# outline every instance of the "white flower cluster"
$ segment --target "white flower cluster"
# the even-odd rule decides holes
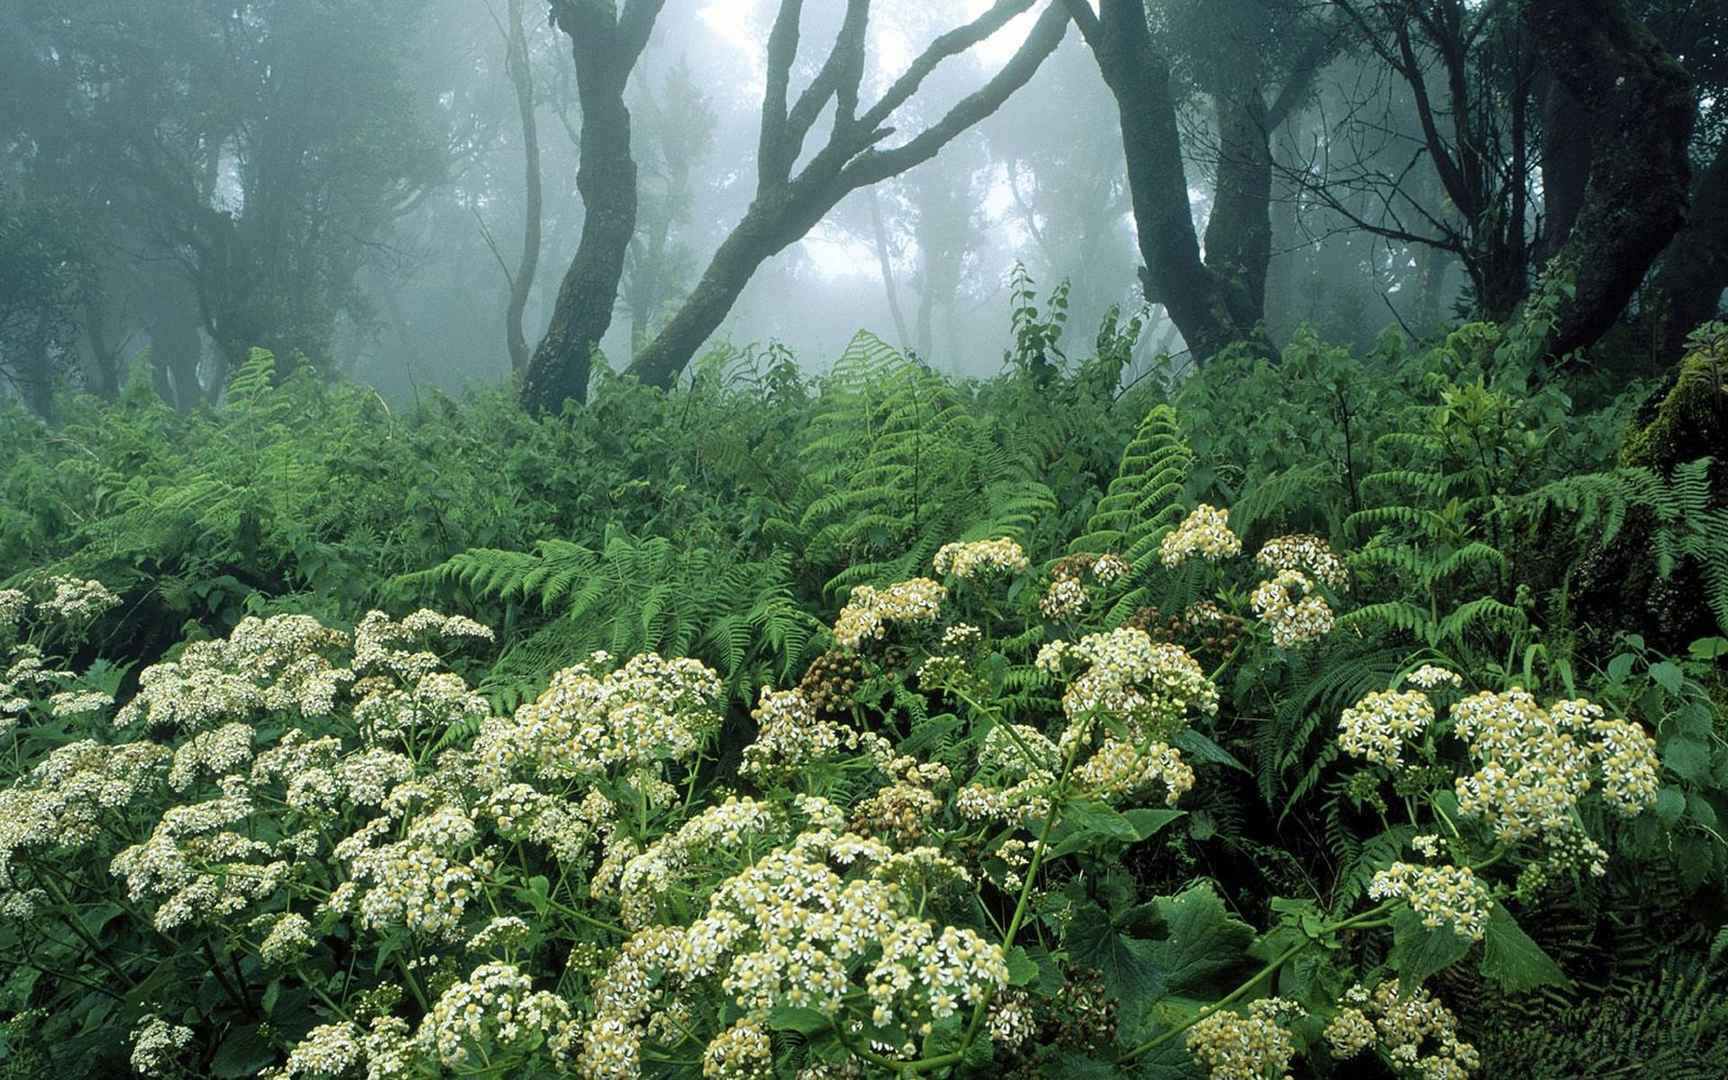
[[[178,1058],[191,1044],[194,1034],[190,1028],[170,1023],[159,1016],[152,1014],[145,1016],[133,1033],[132,1069],[141,1075],[148,1077],[167,1075],[177,1064]]]
[[[0,904],[6,911],[24,915],[32,908],[31,891],[19,876],[18,862],[33,856],[73,851],[93,839],[104,826],[121,826],[133,804],[156,792],[168,768],[171,750],[151,742],[109,747],[90,739],[56,748],[16,786],[0,791]]]
[[[1331,632],[1335,624],[1334,614],[1324,598],[1315,590],[1313,581],[1300,570],[1282,570],[1274,577],[1256,587],[1250,598],[1251,607],[1271,628],[1274,644],[1281,649],[1296,649],[1319,639]]]
[[[1174,568],[1191,558],[1199,557],[1213,562],[1239,555],[1242,549],[1241,540],[1228,527],[1228,510],[1201,503],[1171,532],[1165,535],[1160,546],[1160,560],[1168,568]]]
[[[379,671],[388,672],[408,683],[416,682],[421,676],[439,669],[443,664],[437,654],[424,647],[431,639],[453,639],[457,641],[493,641],[494,635],[491,629],[471,619],[460,616],[448,616],[426,609],[422,609],[397,622],[381,611],[370,611],[355,628],[353,670],[364,673]]]
[[[389,817],[377,818],[335,846],[335,858],[348,864],[350,880],[337,887],[326,906],[347,915],[352,908],[361,928],[380,932],[401,927],[437,940],[458,941],[469,904],[478,898],[478,881],[492,870],[491,858],[483,854],[461,857],[480,840],[480,833],[468,811],[445,803],[420,816],[408,828],[404,839],[379,843],[392,823]]]
[[[1208,1015],[1189,1028],[1185,1044],[1195,1061],[1206,1068],[1212,1080],[1264,1080],[1274,1077],[1290,1080],[1289,1066],[1297,1051],[1294,1036],[1278,1021],[1299,1018],[1306,1015],[1299,1005],[1281,998],[1271,997],[1252,1001],[1245,1014],[1223,1009]]]
[[[547,689],[533,702],[520,707],[513,716],[486,719],[472,750],[484,773],[499,781],[521,769],[536,777],[592,779],[630,773],[661,777],[668,763],[681,762],[695,755],[705,738],[718,728],[725,687],[717,674],[699,661],[688,659],[667,660],[654,653],[639,654],[614,671],[608,653],[597,652],[587,661],[554,674]]]
[[[1293,534],[1270,539],[1255,556],[1255,560],[1262,570],[1275,575],[1286,570],[1296,570],[1336,591],[1345,591],[1348,587],[1348,573],[1343,561],[1323,538],[1310,534]]]
[[[856,586],[833,626],[834,637],[844,648],[859,649],[869,642],[883,639],[891,622],[932,623],[939,617],[941,605],[947,598],[947,587],[929,578],[914,578],[879,589],[866,585]]]
[[[1069,722],[1056,747],[1065,756],[1078,740],[1092,738],[1094,714],[1102,714],[1126,731],[1126,738],[1107,732],[1091,757],[1079,764],[1074,775],[1081,788],[1109,800],[1128,796],[1160,781],[1171,806],[1195,783],[1194,772],[1168,743],[1186,724],[1190,711],[1209,716],[1217,711],[1218,691],[1195,660],[1177,644],[1154,643],[1144,630],[1121,628],[1087,636],[1076,642],[1057,642],[1043,647],[1037,658],[1037,667],[1057,674],[1083,663],[1084,669],[1070,680],[1062,700]]]
[[[983,575],[998,572],[1018,573],[1028,570],[1030,565],[1026,555],[1018,543],[1008,537],[982,541],[949,543],[940,548],[934,557],[933,565],[937,573],[950,574],[962,581]]]
[[[1084,584],[1077,578],[1065,576],[1057,576],[1040,600],[1040,611],[1047,618],[1053,620],[1067,620],[1077,617],[1085,608],[1088,597]]]
[[[1443,686],[1459,689],[1463,687],[1463,677],[1457,673],[1431,664],[1424,664],[1404,677],[1404,683],[1426,690],[1435,690]]]
[[[115,716],[115,727],[124,729],[141,722],[149,730],[169,729],[188,733],[203,730],[224,721],[242,720],[259,710],[293,710],[308,718],[330,716],[339,690],[354,679],[353,671],[333,664],[328,655],[347,646],[347,635],[324,627],[308,615],[279,615],[264,619],[250,616],[241,620],[227,639],[191,643],[178,660],[155,664],[141,673],[139,691]]]
[[[754,799],[733,797],[707,808],[627,861],[619,876],[618,893],[626,926],[637,929],[649,924],[656,910],[656,899],[681,881],[704,856],[713,855],[721,865],[734,864],[739,850],[745,842],[778,837],[787,824],[784,813],[774,805]]]
[[[390,679],[372,678],[356,685],[355,694],[362,695],[351,714],[361,730],[371,741],[394,743],[426,734],[437,736],[462,723],[478,725],[490,715],[490,708],[484,697],[470,689],[460,676],[447,672],[429,672],[419,676],[410,687],[398,686]]]
[[[1218,691],[1195,660],[1177,644],[1155,643],[1145,631],[1133,628],[1119,629],[1086,635],[1077,642],[1056,642],[1042,647],[1035,661],[1039,669],[1058,674],[1083,665],[1083,670],[1070,680],[1061,704],[1072,726],[1077,724],[1099,710],[1128,725],[1162,730],[1180,727],[1190,711],[1212,716],[1218,708]]]
[[[99,581],[58,576],[51,579],[49,583],[54,589],[53,596],[36,604],[37,614],[42,617],[58,619],[70,623],[84,622],[98,617],[122,603],[120,598]]]
[[[47,689],[71,677],[71,673],[49,669],[44,663],[41,651],[32,645],[21,645],[11,649],[10,662],[4,673],[0,673],[0,735],[16,726],[19,717],[29,709],[33,700],[45,693]]]
[[[12,637],[22,623],[25,613],[29,606],[29,597],[24,591],[17,589],[2,589],[0,593],[0,642],[4,642]]]
[[[1339,723],[1339,745],[1344,751],[1389,769],[1397,769],[1403,764],[1402,751],[1407,742],[1421,737],[1435,719],[1435,710],[1427,695],[1419,691],[1379,691],[1370,693],[1355,705],[1344,710]]]
[[[743,1017],[710,1042],[703,1055],[703,1076],[709,1080],[771,1080],[773,1073],[772,1044],[768,1031],[757,1021]]]
[[[1417,987],[1407,994],[1398,980],[1384,982],[1372,992],[1357,984],[1344,995],[1346,1004],[1323,1031],[1335,1058],[1345,1061],[1376,1045],[1397,1073],[1409,1080],[1466,1080],[1482,1063],[1476,1047],[1458,1038],[1458,1018],[1425,989]]]
[[[287,880],[291,865],[277,845],[251,838],[252,829],[244,825],[256,809],[243,777],[231,777],[224,781],[223,794],[213,799],[171,807],[163,813],[146,839],[119,852],[112,860],[109,871],[126,882],[132,901],[156,900],[153,923],[161,932],[236,914],[274,894]]]
[[[853,960],[873,956],[862,977],[877,1026],[898,1024],[911,1030],[955,1014],[962,1002],[975,1003],[1007,982],[1007,967],[1001,949],[963,928],[940,928],[918,917],[906,891],[883,877],[892,875],[893,852],[883,844],[857,836],[820,830],[801,835],[791,848],[773,852],[722,885],[714,892],[707,917],[697,921],[686,936],[678,970],[685,979],[720,975],[722,985],[750,1015],[759,1017],[778,1006],[807,1007],[835,1013],[852,985],[847,967]],[[847,881],[827,863],[874,865]]]
[[[1420,866],[1396,861],[1388,868],[1376,873],[1369,887],[1369,897],[1376,899],[1404,899],[1429,929],[1449,925],[1457,935],[1479,941],[1485,935],[1492,899],[1487,888],[1468,866]]]
[[[1502,842],[1512,844],[1538,838],[1550,839],[1579,831],[1575,805],[1592,787],[1594,773],[1602,777],[1604,800],[1622,815],[1633,816],[1654,803],[1658,788],[1658,761],[1653,739],[1636,724],[1605,717],[1601,708],[1585,700],[1558,701],[1544,710],[1529,692],[1517,689],[1501,693],[1480,692],[1457,703],[1451,710],[1455,733],[1467,743],[1478,771],[1458,778],[1455,784],[1461,814],[1485,819]],[[1600,858],[1591,870],[1603,872]]]
[[[446,989],[423,1020],[415,1036],[416,1047],[447,1069],[459,1073],[495,1070],[499,1062],[526,1055],[546,1044],[557,1058],[569,1058],[576,1034],[569,1005],[554,993],[533,990],[531,979],[515,965],[489,962],[476,968],[468,978]]]

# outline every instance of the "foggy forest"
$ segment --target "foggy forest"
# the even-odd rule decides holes
[[[1718,0],[0,0],[0,1078],[783,1080],[1721,1080],[1728,1067],[1728,5]]]

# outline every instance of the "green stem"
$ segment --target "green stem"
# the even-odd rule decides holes
[[[1348,929],[1365,929],[1385,924],[1378,917],[1393,906],[1394,901],[1387,901],[1361,914],[1324,927],[1311,936],[1306,937],[1287,948],[1224,998],[1200,1010],[1186,1021],[1138,1045],[1117,1059],[1118,1064],[1127,1063],[1157,1048],[1209,1016],[1230,1006],[1250,992],[1255,986],[1275,973],[1285,964],[1325,936]]]

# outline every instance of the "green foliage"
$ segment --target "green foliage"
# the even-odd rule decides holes
[[[418,584],[456,585],[467,600],[498,599],[535,626],[510,644],[480,688],[502,704],[513,705],[538,690],[545,674],[576,662],[600,649],[621,657],[650,652],[699,658],[721,670],[734,694],[747,700],[762,683],[789,683],[808,664],[810,646],[820,624],[794,597],[791,555],[781,552],[758,562],[705,548],[681,549],[662,536],[639,541],[614,530],[597,551],[559,539],[539,542],[532,553],[479,549],[465,552],[430,570],[398,579],[398,587],[409,590]],[[539,621],[530,612],[551,616]]]
[[[1182,426],[1174,409],[1165,403],[1152,407],[1123,453],[1117,475],[1085,526],[1084,533],[1069,543],[1069,552],[1121,552],[1139,574],[1144,571],[1154,557],[1161,537],[1182,518],[1183,509],[1180,501],[1194,458],[1182,436]]]
[[[801,457],[804,467],[795,501],[801,508],[796,527],[805,535],[805,558],[818,567],[833,568],[826,589],[906,578],[928,563],[939,545],[948,541],[1022,535],[1056,503],[1050,489],[1038,480],[1033,461],[998,442],[992,429],[973,414],[959,390],[928,368],[905,359],[878,338],[862,332],[855,337],[828,376],[813,407]]]
[[[874,1026],[864,974],[875,957],[842,966],[854,995],[837,1009],[779,998],[760,1017],[779,1071],[856,1063],[864,1075],[894,1075],[865,1043],[908,1051],[935,1078],[989,1069],[1016,1077],[1196,1075],[1187,1042],[1275,994],[1308,1014],[1280,1022],[1316,1074],[1352,1075],[1367,1059],[1331,1062],[1321,1033],[1352,985],[1426,980],[1425,991],[1464,1017],[1459,1036],[1520,1069],[1507,1027],[1536,1021],[1565,1036],[1540,1068],[1646,1052],[1679,1075],[1716,1059],[1716,1037],[1669,1038],[1654,1020],[1616,1043],[1606,1005],[1657,1012],[1702,1031],[1720,1004],[1665,971],[1703,959],[1724,921],[1727,744],[1720,637],[1681,647],[1578,621],[1572,551],[1623,549],[1658,579],[1705,581],[1720,605],[1722,522],[1709,461],[1607,469],[1626,401],[1584,412],[1560,384],[1536,379],[1520,338],[1469,326],[1427,351],[1387,343],[1364,358],[1298,334],[1279,364],[1225,355],[1179,382],[1160,369],[1125,391],[1119,384],[1141,327],[1112,313],[1082,358],[1060,350],[1062,292],[1040,304],[1018,281],[1010,371],[984,383],[951,381],[862,333],[825,377],[807,383],[783,349],[715,351],[688,392],[669,396],[605,376],[580,412],[539,422],[499,397],[432,399],[407,412],[254,350],[218,406],[181,416],[134,392],[118,405],[70,400],[59,432],[0,413],[0,575],[35,605],[62,576],[102,577],[122,604],[73,633],[24,622],[49,674],[0,662],[11,785],[0,798],[44,782],[33,767],[76,739],[111,753],[206,755],[203,729],[117,730],[53,697],[97,691],[124,703],[165,656],[198,667],[246,616],[311,612],[333,627],[376,627],[368,609],[463,611],[494,629],[493,645],[459,655],[446,646],[360,676],[362,649],[329,646],[337,696],[327,712],[274,697],[235,707],[249,753],[324,736],[332,758],[289,784],[252,771],[254,795],[232,836],[297,840],[292,876],[242,914],[170,930],[107,869],[177,806],[210,806],[223,796],[214,770],[160,779],[74,856],[27,849],[13,864],[41,883],[31,938],[0,926],[0,1062],[93,1075],[122,1072],[145,1005],[193,1029],[198,1074],[252,1076],[318,1025],[390,1015],[410,1025],[491,956],[320,905],[357,876],[329,847],[367,826],[396,843],[456,806],[477,831],[433,853],[481,868],[462,942],[492,913],[521,917],[529,930],[505,955],[583,1024],[597,1020],[599,978],[640,925],[682,929],[707,913],[726,883],[830,829],[896,853],[825,860],[838,879],[864,889],[893,875],[906,911],[1000,947],[1007,976],[981,1012],[967,999],[927,1030]],[[1591,784],[1565,818],[1601,850],[1605,880],[1459,810],[1478,764],[1450,712],[1460,696],[1525,688],[1540,702],[1585,697],[1656,740],[1649,810],[1625,818]],[[642,772],[586,757],[631,710],[574,729],[521,783],[549,800],[566,831],[556,845],[498,817],[495,759],[478,753],[504,735],[548,730],[585,680],[652,651],[714,671],[690,744]],[[1347,570],[1312,592],[1337,625],[1328,634],[1277,640],[1250,599],[1275,571],[1254,557],[1270,538],[1309,532]],[[1435,720],[1383,769],[1340,741],[1345,714],[1426,663],[1458,673],[1458,690],[1431,689]],[[645,1046],[667,1076],[698,1071],[705,1045],[746,1014],[717,981],[648,975],[696,1041],[657,1026]],[[1480,941],[1387,890],[1388,868],[1472,867],[1484,891]],[[1145,708],[1198,679],[1218,703],[1156,718],[1080,680],[1069,649],[1121,648],[1112,663],[1137,664],[1148,639],[1157,679],[1134,684]],[[1198,502],[1227,509],[1243,555],[1161,559],[1161,542]],[[315,946],[287,971],[264,963],[254,918],[292,910],[311,916]],[[947,542],[1015,540],[1010,568],[936,571]],[[353,778],[395,753],[413,779],[388,806],[348,795]],[[1019,740],[1047,738],[1056,758],[1028,773],[1003,760],[1003,725]],[[926,576],[920,595],[941,595],[940,615],[863,589]],[[512,1047],[493,1067],[536,1076],[553,1068],[542,1044]],[[704,831],[753,799],[765,816],[714,843]],[[827,628],[877,603],[878,635],[844,638]],[[375,694],[414,717],[403,735],[379,727]],[[809,711],[760,692],[798,687]]]

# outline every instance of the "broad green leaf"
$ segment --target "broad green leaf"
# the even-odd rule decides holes
[[[1406,905],[1393,916],[1394,942],[1388,961],[1408,986],[1424,980],[1455,963],[1467,954],[1472,944],[1471,939],[1457,933],[1448,925],[1432,928],[1425,926],[1421,917]]]
[[[1671,694],[1679,694],[1682,685],[1683,675],[1679,667],[1671,661],[1664,660],[1650,666],[1649,671],[1651,678]]]
[[[830,1030],[832,1025],[827,1015],[815,1009],[784,1006],[772,1009],[768,1016],[768,1026],[775,1030],[789,1030],[807,1036]]]
[[[1017,945],[1006,957],[1009,976],[1009,984],[1013,986],[1025,986],[1036,980],[1040,972],[1040,965],[1029,957],[1025,948]]]
[[[1136,1001],[1153,997],[1163,991],[1164,986],[1153,955],[1157,942],[1126,935],[1103,909],[1089,903],[1076,911],[1067,931],[1066,944],[1070,956],[1076,963],[1099,970],[1108,993],[1124,1001]]]
[[[1246,765],[1209,737],[1191,728],[1178,733],[1172,741],[1173,745],[1197,762],[1220,765],[1248,774],[1253,773]]]
[[[1221,996],[1236,987],[1256,965],[1249,952],[1256,936],[1253,928],[1230,915],[1212,887],[1201,883],[1174,897],[1163,897],[1155,901],[1167,929],[1167,938],[1156,942],[1152,955],[1168,993],[1192,997]]]
[[[1711,763],[1710,747],[1706,743],[1690,738],[1680,737],[1669,740],[1661,749],[1663,763],[1676,775],[1688,781],[1701,782],[1708,776]]]
[[[1487,925],[1480,973],[1508,993],[1521,993],[1546,985],[1566,986],[1569,981],[1556,962],[1526,933],[1503,905],[1495,902]]]

